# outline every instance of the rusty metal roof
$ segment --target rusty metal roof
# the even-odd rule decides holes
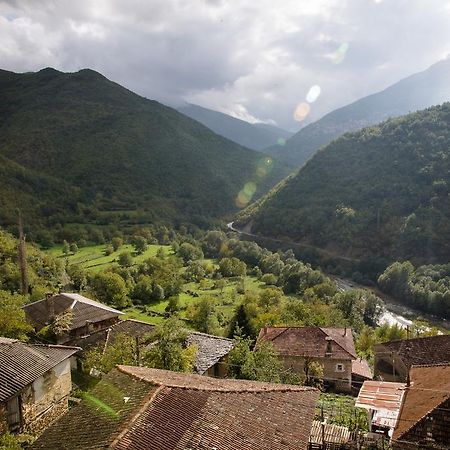
[[[77,347],[70,347],[55,345],[37,345],[25,344],[17,340],[4,338],[0,338],[0,402],[4,401],[16,394],[64,360],[76,353],[80,349]]]
[[[373,419],[374,424],[390,428],[394,428],[401,408],[402,402],[406,387],[405,383],[377,381],[365,381],[356,400],[355,406],[369,410],[374,410],[375,412]]]

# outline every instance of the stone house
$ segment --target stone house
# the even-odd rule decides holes
[[[121,450],[148,450],[179,449],[200,450],[209,449],[232,450],[285,450],[290,449],[307,450],[319,391],[309,387],[226,379],[218,379],[193,374],[179,373],[141,367],[119,366],[103,378],[83,401],[50,427],[31,445],[31,450],[72,450],[79,449],[88,450],[106,448]]]
[[[410,384],[406,388],[403,403],[393,436],[392,445],[393,450],[450,449],[450,364],[444,365],[422,366],[412,367],[410,371]]]
[[[198,332],[194,332],[189,330],[185,345],[195,345],[197,349],[196,359],[194,365],[194,369],[195,373],[216,377],[225,377],[228,371],[227,358],[234,345],[232,340],[226,338]],[[115,341],[116,337],[122,333],[137,339],[141,344],[145,345],[145,336],[154,331],[154,325],[141,321],[130,319],[121,320],[107,328],[70,341],[70,344],[83,348],[78,354],[82,358],[84,352],[96,345],[100,344],[106,347]]]
[[[36,345],[26,344],[16,340],[0,337],[0,432],[24,432],[34,434],[38,434],[54,420],[67,411],[68,407],[68,398],[72,388],[70,359],[80,348],[54,345]]]
[[[67,313],[70,314],[70,328],[67,334],[57,337],[57,344],[63,344],[81,336],[85,336],[100,330],[105,329],[118,322],[119,318],[123,313],[106,305],[93,300],[76,293],[61,293],[54,295],[48,294],[44,299],[25,305],[24,308],[27,318],[34,327],[37,332],[51,323],[56,316],[60,316]]]
[[[304,374],[309,362],[318,362],[323,368],[323,378],[325,387],[337,392],[350,393],[352,389],[352,361],[357,360],[353,337],[351,328],[299,327],[265,327],[260,330],[256,346],[263,342],[270,342],[283,363],[284,367],[297,373]]]
[[[374,370],[376,378],[387,381],[400,382],[406,382],[409,371],[412,366],[421,365],[450,364],[450,335],[437,335],[439,336],[425,337],[393,341],[377,344],[374,349],[375,353],[375,361]]]

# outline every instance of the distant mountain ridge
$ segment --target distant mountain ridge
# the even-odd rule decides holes
[[[223,113],[196,105],[187,103],[187,104],[177,107],[178,111],[205,125],[216,133],[246,147],[256,150],[261,151],[277,143],[280,139],[285,140],[294,134],[270,124],[258,123],[252,124]]]
[[[335,255],[357,258],[379,257],[388,261],[410,259],[416,262],[448,262],[450,253],[450,102],[388,121],[353,133],[346,133],[316,153],[297,174],[289,177],[269,193],[239,214],[235,224],[260,235],[280,239],[285,238],[326,250]]]
[[[317,121],[306,126],[288,140],[285,146],[276,145],[265,151],[283,161],[299,166],[303,164],[321,147],[329,143],[334,139],[346,132],[355,131],[380,122],[389,118],[398,116],[450,101],[450,57],[433,65],[426,70],[403,79],[382,91],[363,98],[341,108],[334,110]]]
[[[139,220],[200,223],[218,219],[237,210],[236,198],[246,184],[252,181],[251,190],[255,196],[261,194],[288,173],[288,169],[260,153],[243,147],[222,137],[195,121],[164,105],[137,95],[92,70],[84,69],[75,73],[64,73],[48,68],[35,73],[18,74],[0,70],[0,157],[2,161],[2,178],[0,185],[0,224],[9,225],[14,219],[14,202],[23,198],[23,206],[32,221],[40,224],[113,220],[109,214],[101,219],[102,214],[117,211],[133,220],[130,211],[139,211]]]

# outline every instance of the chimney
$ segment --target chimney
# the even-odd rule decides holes
[[[347,326],[346,328],[345,326],[344,331],[343,337],[345,337],[347,333]]]
[[[48,316],[49,320],[50,320],[54,319],[55,315],[54,304],[54,297],[53,293],[46,293],[45,296],[45,302]]]
[[[327,342],[327,346],[325,356],[326,356],[330,357],[332,354],[332,343],[333,339],[329,336],[328,336],[325,338]]]

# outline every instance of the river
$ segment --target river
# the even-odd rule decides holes
[[[384,310],[380,320],[380,324],[386,323],[390,325],[396,324],[403,328],[412,325],[413,321],[418,318],[429,326],[433,326],[444,329],[450,330],[450,322],[444,319],[430,315],[424,313],[406,306],[376,289],[357,284],[351,280],[334,276],[336,275],[326,274],[337,283],[339,289],[343,291],[353,289],[368,289],[374,292],[383,302]],[[258,237],[251,233],[242,231],[234,227],[232,222],[226,225],[231,230],[249,237]]]

